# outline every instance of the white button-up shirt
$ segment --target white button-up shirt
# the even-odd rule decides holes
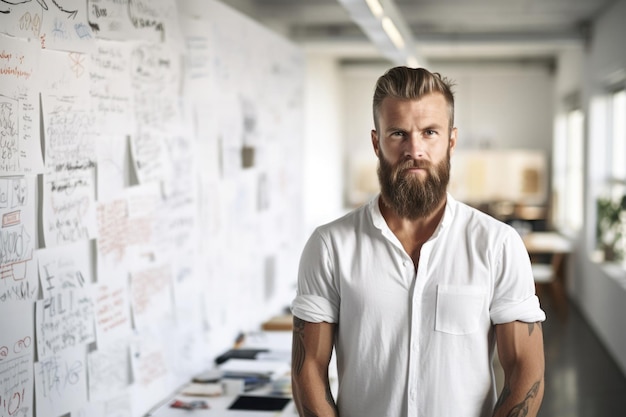
[[[306,321],[338,323],[336,347],[339,388],[337,402],[341,417],[447,417],[491,417],[496,398],[492,361],[495,343],[494,324],[516,321],[533,322],[546,320],[535,293],[529,257],[520,237],[514,229],[448,196],[444,216],[433,236],[422,247],[417,272],[411,259],[380,213],[377,196],[368,204],[329,224],[317,228],[305,246],[300,263],[297,295],[292,304],[293,314]]]

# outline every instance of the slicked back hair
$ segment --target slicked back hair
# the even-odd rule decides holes
[[[390,69],[377,80],[373,100],[373,112],[375,129],[378,131],[378,119],[380,106],[384,98],[389,97],[399,99],[419,99],[425,95],[432,93],[442,93],[448,106],[449,120],[449,132],[454,126],[454,95],[452,89],[453,83],[448,79],[442,76],[438,73],[433,73],[423,68],[411,68],[404,66],[399,66]]]

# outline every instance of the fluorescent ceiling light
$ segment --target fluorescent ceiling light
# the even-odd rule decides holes
[[[404,39],[403,38],[393,21],[388,17],[384,17],[381,22],[384,30],[393,43],[397,49],[403,49],[405,45]]]
[[[376,18],[380,19],[384,16],[384,11],[381,4],[380,4],[379,0],[365,0],[369,8],[372,13]]]

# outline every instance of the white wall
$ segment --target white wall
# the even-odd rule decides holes
[[[342,195],[344,179],[343,170],[342,114],[341,109],[341,91],[338,65],[335,59],[327,55],[306,54],[305,93],[305,122],[301,132],[292,132],[296,135],[304,135],[304,216],[307,237],[315,226],[330,221],[342,212]]]
[[[470,148],[485,147],[497,149],[523,149],[542,150],[549,154],[551,147],[553,104],[552,89],[554,78],[549,69],[543,64],[496,64],[490,65],[443,65],[432,68],[456,82],[456,124],[459,129],[459,148]]]

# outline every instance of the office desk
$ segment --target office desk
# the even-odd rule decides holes
[[[294,402],[290,401],[282,411],[260,411],[238,410],[228,410],[229,405],[235,400],[236,396],[204,397],[198,397],[177,395],[166,403],[148,415],[152,417],[214,417],[218,416],[223,417],[298,417]],[[195,400],[203,400],[209,404],[210,409],[203,409],[189,410],[170,407],[170,404],[176,399],[187,402]],[[262,392],[258,392],[257,395],[266,395]],[[244,395],[256,395],[251,392]]]
[[[523,236],[524,243],[531,258],[531,263],[536,255],[549,255],[550,263],[541,263],[533,262],[532,267],[538,296],[541,298],[542,287],[546,286],[550,289],[555,305],[557,312],[562,319],[566,318],[568,307],[567,295],[565,290],[566,284],[566,262],[567,256],[571,251],[571,242],[561,235],[555,232],[531,232]]]
[[[571,245],[570,241],[558,233],[554,232],[531,232],[523,235],[523,240],[529,254],[567,254],[571,252]]]
[[[266,411],[232,410],[228,409],[238,396],[233,394],[215,397],[183,395],[179,392],[162,405],[153,410],[148,416],[153,417],[211,417],[215,416],[228,417],[298,417],[295,405],[292,400],[280,411]],[[267,353],[262,354],[266,361],[276,360],[278,365],[282,361],[289,361],[290,354],[292,331],[260,331],[247,334],[245,339],[242,343],[242,348],[259,348],[268,349]],[[187,402],[198,400],[204,401],[209,404],[210,409],[199,409],[191,410],[169,407],[176,400]],[[272,396],[272,383],[262,387],[241,394],[241,395]],[[258,358],[250,361],[251,366],[250,370],[259,370],[255,364],[261,363],[264,359]],[[282,375],[281,367],[277,365],[277,372]],[[274,389],[276,384],[282,377],[273,381]],[[222,364],[221,369],[225,369]]]

